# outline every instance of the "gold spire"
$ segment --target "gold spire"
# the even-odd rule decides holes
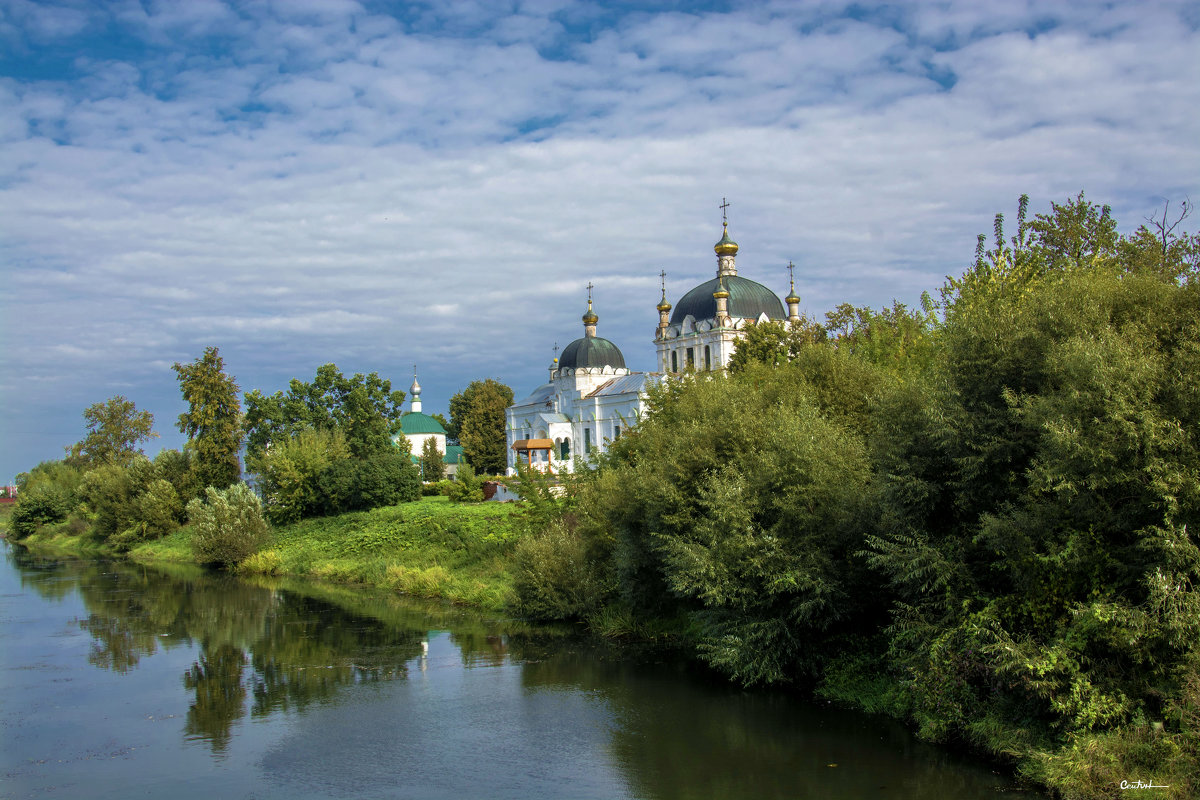
[[[588,292],[588,302],[587,309],[582,319],[585,325],[596,325],[598,318],[594,312],[592,306],[592,300],[591,293],[594,285],[590,282],[587,286]]]
[[[713,248],[718,256],[725,255],[736,255],[738,251],[738,247],[737,243],[730,239],[727,230],[727,209],[730,205],[723,196],[722,204],[718,207],[722,209],[723,219],[723,236]]]
[[[794,268],[794,264],[790,261],[787,267],[789,274],[790,291],[788,295],[785,299],[785,303],[799,303],[801,299],[795,292],[794,287],[794,276],[793,272]]]
[[[662,283],[662,296],[660,301],[656,308],[659,311],[664,313],[670,311],[672,307],[670,303],[667,300],[665,292],[665,270],[660,272],[660,275]]]

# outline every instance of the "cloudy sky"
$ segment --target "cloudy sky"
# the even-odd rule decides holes
[[[594,283],[600,334],[618,343],[632,369],[652,369],[660,269],[672,300],[713,274],[724,197],[741,273],[785,293],[790,259],[806,312],[820,316],[837,304],[913,303],[965,267],[998,210],[1011,216],[1022,192],[1037,213],[1080,192],[1111,206],[1126,233],[1167,201],[1200,200],[1200,7],[1196,2],[1022,3],[671,2],[248,0],[0,0],[0,483],[83,437],[82,409],[119,393],[154,413],[161,438],[146,449],[180,445],[174,421],[184,408],[171,366],[217,346],[243,390],[274,391],[332,361],[348,374],[376,371],[406,390],[417,363],[427,411],[445,411],[448,397],[474,379],[495,376],[523,396],[545,377],[553,346],[579,337],[588,281]]]

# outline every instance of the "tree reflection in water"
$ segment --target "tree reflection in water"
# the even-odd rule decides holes
[[[186,567],[165,571],[116,562],[40,558],[15,548],[11,556],[22,574],[22,583],[48,598],[57,600],[76,588],[90,614],[76,623],[93,638],[88,660],[93,666],[124,674],[136,668],[140,660],[163,649],[199,643],[199,657],[182,677],[183,684],[193,695],[186,721],[186,736],[209,743],[214,753],[224,753],[231,742],[233,726],[248,714],[255,717],[301,710],[312,703],[325,700],[347,685],[407,678],[409,662],[419,657],[431,625],[440,626],[461,614],[445,609],[417,609],[384,595],[374,604],[359,591],[357,598],[383,615],[378,619],[296,591],[269,585],[257,585],[225,575]],[[458,633],[464,663],[501,663],[507,651],[504,630],[469,623]]]

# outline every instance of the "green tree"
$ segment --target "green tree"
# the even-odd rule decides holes
[[[333,487],[322,487],[322,477],[333,466],[350,460],[350,453],[341,430],[323,430],[305,429],[290,438],[277,442],[257,460],[259,481],[267,518],[276,524],[295,522],[304,517],[317,515],[324,512],[327,494]]]
[[[243,438],[238,387],[233,377],[225,375],[223,361],[216,347],[208,347],[201,358],[189,364],[174,363],[173,368],[177,375],[184,400],[190,408],[178,418],[178,429],[187,435],[194,453],[193,466],[200,486],[223,489],[240,480],[241,469],[238,455]]]
[[[482,474],[495,474],[503,472],[507,463],[506,453],[505,410],[514,402],[511,388],[491,378],[482,381],[473,381],[462,391],[452,396],[449,403],[451,419],[463,449],[464,456],[476,471]]]
[[[445,475],[445,465],[442,453],[438,449],[436,440],[432,437],[428,437],[424,442],[420,459],[422,478],[428,482],[435,482],[443,479]]]
[[[358,458],[365,458],[385,452],[391,447],[391,438],[400,432],[404,392],[392,390],[390,381],[380,378],[377,373],[357,374],[350,378],[345,378],[333,363],[320,366],[312,382],[292,380],[287,391],[266,395],[257,390],[245,394],[247,445],[247,460],[252,470],[259,471],[256,462],[269,445],[289,439],[305,429],[340,430],[352,455]]]
[[[737,340],[729,364],[730,371],[737,373],[754,364],[781,365],[791,360],[806,347],[826,341],[827,335],[824,327],[803,317],[799,323],[786,324],[780,321],[751,322],[744,330],[744,335]]]
[[[104,402],[91,405],[83,413],[88,433],[82,441],[69,448],[68,460],[86,466],[116,463],[121,464],[126,463],[141,451],[137,446],[142,442],[159,437],[153,430],[153,415],[147,411],[137,411],[135,404],[123,396],[117,395]]]

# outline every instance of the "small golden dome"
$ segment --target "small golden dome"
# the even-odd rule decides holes
[[[720,241],[718,241],[714,247],[714,250],[717,255],[736,255],[739,248],[738,244],[728,237],[727,225],[723,225],[723,235]]]
[[[589,298],[587,310],[582,317],[582,320],[585,325],[595,325],[598,321],[598,316],[593,312],[591,300]]]

